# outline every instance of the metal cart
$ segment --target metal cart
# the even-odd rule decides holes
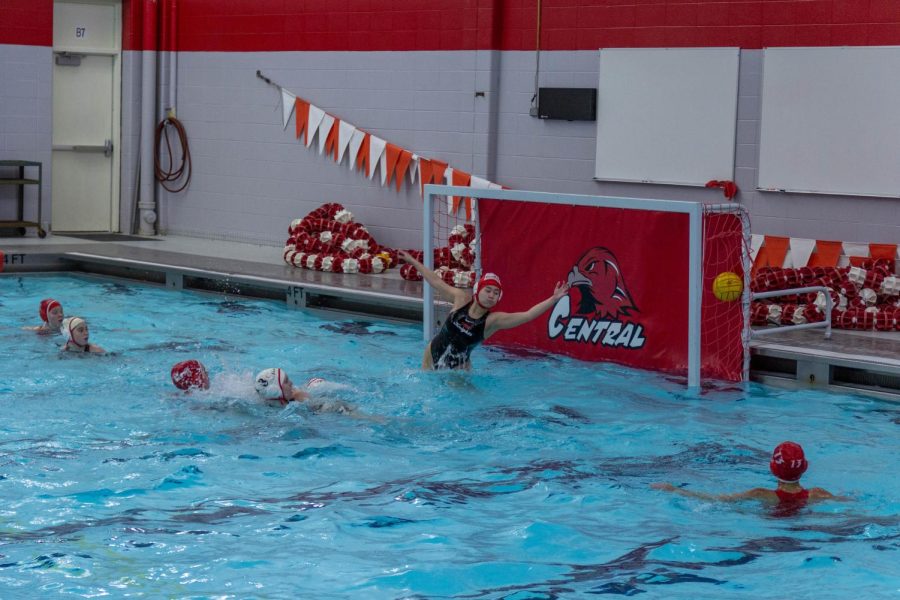
[[[42,163],[34,161],[14,160],[0,160],[0,168],[11,167],[17,170],[16,177],[7,177],[0,175],[0,185],[14,185],[18,186],[17,192],[18,208],[17,212],[18,220],[0,220],[0,227],[7,227],[18,228],[21,235],[25,235],[27,227],[36,227],[39,238],[44,238],[46,233],[41,224],[42,198]],[[27,185],[38,185],[37,221],[24,221],[24,201],[25,189]],[[26,178],[26,168],[37,168],[37,178]]]

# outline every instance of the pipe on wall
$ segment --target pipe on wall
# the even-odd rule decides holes
[[[142,41],[140,152],[140,184],[138,205],[139,215],[139,234],[144,235],[155,235],[157,218],[156,189],[154,174],[154,137],[157,106],[157,57],[158,9],[157,0],[142,0]]]

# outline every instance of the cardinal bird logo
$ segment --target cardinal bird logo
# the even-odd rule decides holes
[[[642,323],[632,321],[634,314],[640,312],[627,286],[618,262],[612,251],[605,247],[597,246],[589,249],[578,259],[568,274],[567,280],[570,285],[569,294],[558,301],[551,312],[547,325],[548,338],[563,341],[629,349],[643,348],[646,340]]]
[[[585,252],[572,268],[567,278],[572,290],[573,310],[571,316],[578,316],[590,319],[606,319],[617,320],[624,316],[630,316],[632,312],[639,312],[629,292],[615,256],[607,247],[594,247]]]

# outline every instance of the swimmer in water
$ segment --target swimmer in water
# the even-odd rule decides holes
[[[522,312],[508,313],[491,310],[499,303],[502,296],[502,287],[499,276],[487,272],[479,279],[471,293],[467,290],[454,287],[448,284],[435,272],[429,269],[405,251],[400,250],[398,255],[418,270],[429,284],[453,303],[451,311],[441,328],[425,348],[422,364],[423,370],[454,369],[471,369],[470,355],[473,349],[498,331],[510,329],[529,322],[543,314],[568,292],[569,283],[558,282],[551,296]]]
[[[205,367],[201,362],[195,359],[191,359],[175,364],[171,370],[171,376],[173,384],[178,388],[187,392],[194,390],[207,390],[210,386],[209,376]]]
[[[36,326],[26,327],[23,329],[34,331],[39,334],[44,335],[53,335],[61,333],[61,328],[62,322],[65,317],[62,305],[56,299],[47,298],[40,301],[39,314],[43,324]]]
[[[291,402],[304,403],[312,412],[323,413],[331,412],[343,414],[353,414],[357,412],[349,405],[341,401],[327,402],[313,398],[311,391],[326,381],[320,378],[313,378],[308,381],[304,389],[299,388],[294,385],[285,371],[279,368],[267,368],[256,375],[254,388],[262,400],[279,402],[282,407]]]
[[[755,488],[739,493],[718,495],[692,491],[677,487],[669,483],[661,483],[651,484],[652,488],[676,493],[680,495],[713,501],[735,502],[745,500],[757,500],[774,507],[781,516],[791,515],[809,503],[827,500],[847,501],[851,498],[835,495],[821,488],[805,488],[800,485],[799,480],[809,466],[801,446],[795,442],[785,441],[774,449],[770,463],[770,470],[778,481],[776,489]]]
[[[89,331],[86,321],[80,317],[69,317],[63,320],[61,329],[66,340],[65,344],[61,349],[62,351],[101,354],[107,353],[104,349],[94,344],[89,343]]]

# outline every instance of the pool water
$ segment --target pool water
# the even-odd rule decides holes
[[[67,597],[226,598],[573,598],[607,594],[667,598],[837,598],[900,595],[900,484],[897,479],[900,405],[844,395],[729,386],[689,395],[678,380],[616,366],[486,348],[475,350],[473,373],[423,373],[419,369],[423,344],[419,327],[321,319],[270,301],[162,289],[142,284],[74,275],[0,276],[0,598]],[[815,504],[786,519],[753,502],[725,505],[649,489],[652,482],[666,481],[715,494],[775,485],[767,470],[771,448],[787,438],[804,444],[811,465],[803,483],[850,496],[852,501]],[[348,402],[370,419],[308,412],[302,405],[266,406],[254,397],[253,374],[267,366],[282,366],[297,383],[317,375],[328,380],[323,397]],[[20,328],[38,323],[37,303],[48,295],[61,301],[67,314],[86,317],[93,342],[112,352],[108,357],[59,353],[60,337],[39,336]],[[186,358],[200,358],[210,369],[212,388],[187,396],[172,387],[168,369]]]

